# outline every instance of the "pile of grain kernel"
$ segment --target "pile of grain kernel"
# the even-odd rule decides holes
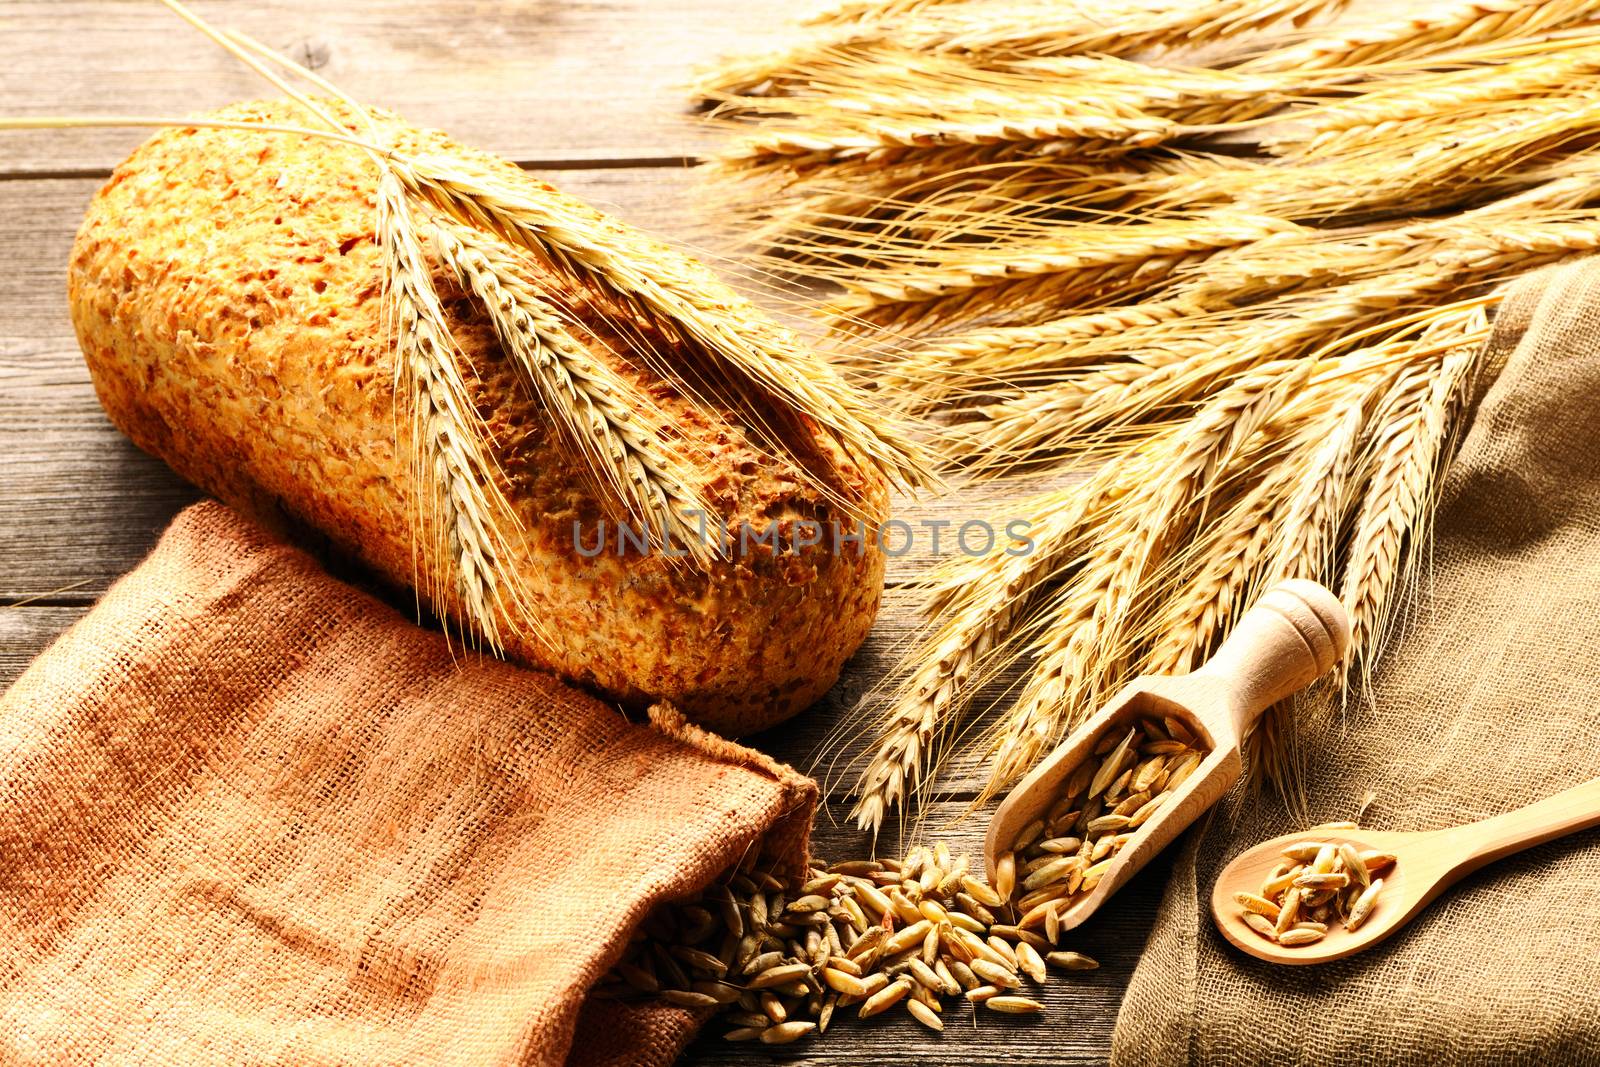
[[[1234,896],[1246,924],[1261,936],[1285,946],[1308,945],[1323,940],[1335,918],[1349,931],[1356,931],[1371,914],[1385,883],[1378,874],[1396,864],[1395,854],[1377,851],[1359,851],[1348,842],[1299,842],[1283,850],[1284,860],[1270,872],[1258,895],[1241,891]]]
[[[1058,933],[1060,913],[1077,897],[1092,892],[1119,852],[1136,836],[1140,828],[1170,799],[1204,759],[1206,751],[1194,734],[1178,719],[1146,717],[1125,732],[1109,729],[1094,748],[1094,754],[1067,777],[1060,797],[1042,818],[1026,826],[1017,836],[1011,853],[997,858],[996,885],[1008,896],[1013,882],[1020,879],[1020,927],[1043,928],[1051,940]]]
[[[1039,1013],[1044,1004],[1024,993],[1024,978],[1036,987],[1045,981],[1047,963],[1064,970],[1089,970],[1099,964],[1076,952],[1054,951],[1052,940],[1010,922],[1014,913],[1003,896],[940,845],[913,849],[902,861],[852,861],[829,866],[813,860],[804,883],[794,887],[753,857],[695,899],[659,908],[641,927],[622,959],[595,991],[602,996],[655,996],[685,1007],[718,1009],[730,1040],[784,1044],[827,1029],[837,1010],[855,1007],[860,1017],[871,1017],[899,1006],[930,1029],[943,1030],[944,998],[963,995],[972,1005],[1007,1014]]]

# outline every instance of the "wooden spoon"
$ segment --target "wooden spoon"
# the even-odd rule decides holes
[[[1095,888],[1059,912],[1060,928],[1069,929],[1082,923],[1166,845],[1228,791],[1241,775],[1240,743],[1244,733],[1265,709],[1316,679],[1341,660],[1349,643],[1349,622],[1341,603],[1328,590],[1310,581],[1290,580],[1273,587],[1241,618],[1217,653],[1195,673],[1181,676],[1145,676],[1132,681],[1061,744],[1004,799],[990,823],[985,846],[988,874],[992,884],[999,856],[1012,848],[1019,832],[1053,806],[1068,775],[1088,757],[1107,729],[1127,730],[1134,721],[1149,716],[1170,716],[1183,722],[1210,751],[1199,766],[1116,857]]]
[[[1600,825],[1600,777],[1522,808],[1470,824],[1428,832],[1384,832],[1335,827],[1321,827],[1268,840],[1237,856],[1220,874],[1213,889],[1212,909],[1218,928],[1229,941],[1249,954],[1271,962],[1294,965],[1314,964],[1344,958],[1378,943],[1400,928],[1456,881],[1490,862],[1564,835]],[[1323,940],[1289,948],[1267,940],[1244,924],[1234,893],[1257,893],[1286,846],[1309,841],[1351,843],[1356,849],[1389,852],[1398,857],[1392,866],[1378,873],[1385,883],[1368,918],[1353,933],[1334,921]]]

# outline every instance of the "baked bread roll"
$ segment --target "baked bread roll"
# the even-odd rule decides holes
[[[444,589],[430,606],[444,618],[467,618],[453,584],[418,580],[447,564],[417,546],[418,494],[409,441],[397,412],[392,340],[385,323],[383,257],[375,236],[377,167],[360,149],[309,137],[258,131],[186,128],[163,131],[135,151],[96,195],[72,251],[69,286],[72,318],[100,400],[118,428],[198,486],[266,522],[310,526],[399,586]],[[882,590],[883,554],[872,539],[792,548],[790,536],[801,519],[853,531],[862,511],[881,517],[888,497],[882,477],[804,419],[781,421],[808,473],[770,453],[736,407],[695,402],[628,352],[644,342],[670,365],[682,347],[605,294],[558,275],[533,257],[519,252],[524,276],[566,309],[584,346],[656,401],[695,463],[698,487],[736,543],[741,529],[779,532],[779,550],[747,540],[749,549],[705,565],[656,553],[592,551],[615,511],[501,350],[491,327],[435,258],[430,259],[474,403],[495,443],[501,490],[522,527],[509,560],[526,584],[526,606],[539,628],[502,627],[508,657],[561,675],[628,705],[668,699],[701,724],[732,735],[765,728],[804,708],[825,692],[872,625]],[[467,159],[549,197],[563,195],[505,162],[381,115],[381,132],[400,153]],[[214,118],[305,127],[306,113],[287,101],[235,105]]]

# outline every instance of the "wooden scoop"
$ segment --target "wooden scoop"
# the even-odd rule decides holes
[[[1382,832],[1336,827],[1321,827],[1268,840],[1239,855],[1220,874],[1213,890],[1212,909],[1218,928],[1229,941],[1249,954],[1278,964],[1305,965],[1341,959],[1378,943],[1400,928],[1456,881],[1485,865],[1526,848],[1600,824],[1600,781],[1599,777],[1528,806],[1471,824],[1429,832]],[[1267,940],[1244,924],[1234,893],[1257,893],[1286,846],[1309,841],[1351,843],[1358,851],[1373,850],[1395,854],[1395,864],[1379,873],[1385,884],[1368,918],[1353,933],[1334,921],[1322,941],[1288,948]]]
[[[1310,581],[1290,580],[1273,587],[1242,617],[1214,656],[1195,673],[1181,676],[1146,676],[1132,681],[1058,747],[1004,799],[989,826],[985,847],[988,876],[993,883],[998,856],[1011,850],[1020,831],[1047,812],[1059,796],[1065,779],[1088,757],[1107,730],[1127,731],[1132,722],[1147,716],[1170,716],[1182,721],[1210,753],[1115,858],[1094,889],[1058,913],[1062,930],[1080,925],[1166,845],[1228,791],[1241,775],[1240,741],[1246,731],[1265,709],[1316,679],[1341,660],[1349,643],[1349,622],[1341,603],[1328,590]]]

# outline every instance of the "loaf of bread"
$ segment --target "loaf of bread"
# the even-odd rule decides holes
[[[183,128],[158,133],[121,165],[95,197],[72,252],[70,311],[101,402],[117,427],[199,487],[278,527],[310,526],[399,586],[418,585],[418,573],[439,565],[417,545],[417,493],[408,437],[397,416],[392,346],[383,314],[383,258],[375,240],[376,166],[360,149],[298,135],[248,130]],[[483,317],[436,263],[436,278],[477,406],[494,440],[503,491],[522,526],[511,562],[527,584],[528,609],[540,632],[506,631],[507,656],[566,677],[630,706],[666,698],[704,725],[734,735],[764,728],[809,705],[827,689],[873,623],[882,589],[883,555],[872,541],[773,550],[762,543],[705,565],[663,555],[608,550],[591,556],[601,520],[615,513],[508,361]],[[803,420],[785,420],[812,477],[762,447],[737,410],[694,402],[627,352],[647,343],[670,364],[679,345],[607,298],[524,256],[526,275],[570,311],[586,347],[658,402],[700,466],[700,489],[735,538],[741,527],[787,534],[799,520],[856,528],[837,501],[852,498],[880,514],[887,500],[882,478]],[[543,197],[564,195],[499,160],[384,116],[382,133],[399,152],[460,157],[505,174]],[[228,107],[216,118],[304,127],[307,116],[288,101]],[[466,617],[448,591],[432,608],[449,619]],[[817,489],[816,464],[832,489]],[[574,523],[590,541],[579,552]]]

